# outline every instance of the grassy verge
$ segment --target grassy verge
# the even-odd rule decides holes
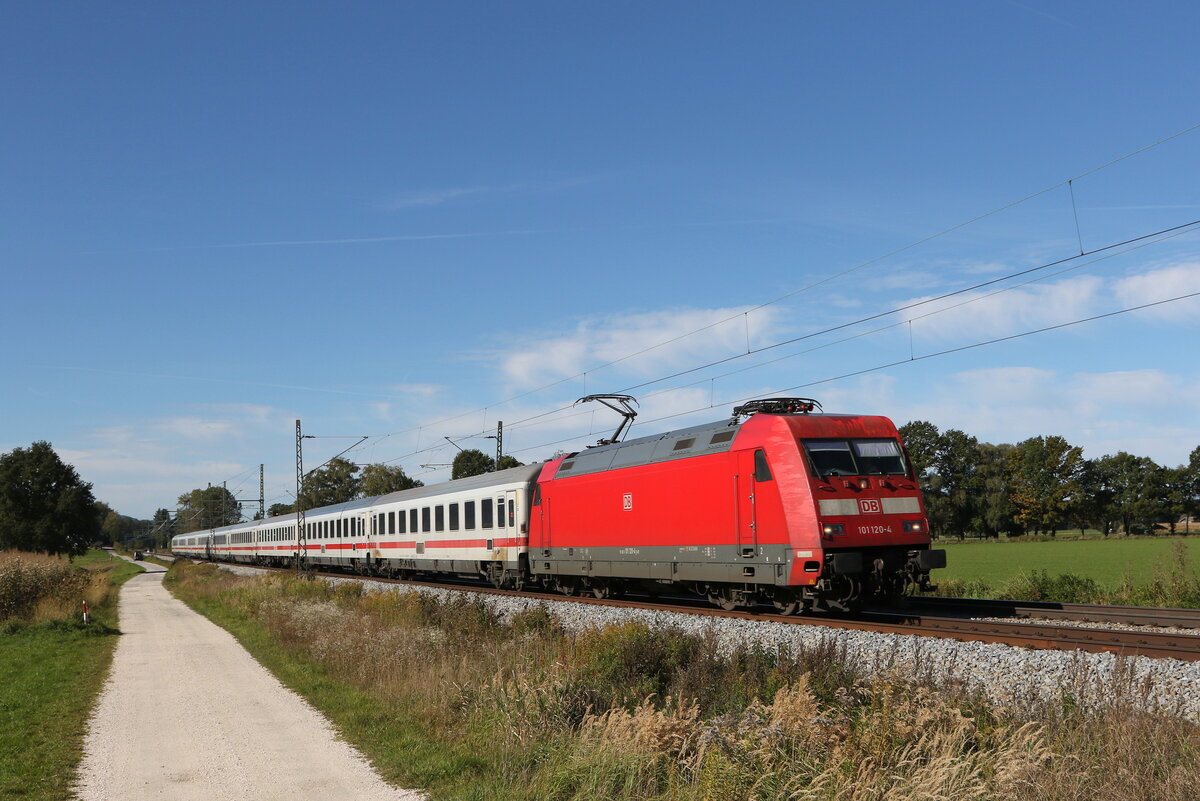
[[[1200,555],[1200,539],[1151,538],[1062,542],[997,542],[954,545],[947,548],[947,568],[934,572],[939,594],[961,596],[1132,605],[1200,607],[1200,576],[1195,567]]]
[[[1200,732],[1193,724],[1141,712],[1132,680],[1103,683],[1087,676],[1052,702],[1028,702],[1020,708],[998,709],[978,696],[938,679],[937,665],[926,666],[927,679],[915,682],[884,666],[857,664],[829,643],[798,652],[754,648],[725,652],[713,638],[631,624],[570,634],[543,608],[500,622],[484,604],[407,592],[364,593],[359,584],[335,586],[277,575],[248,579],[206,566],[179,565],[166,580],[179,597],[233,632],[260,661],[319,708],[394,784],[431,790],[435,799],[815,799],[1113,801],[1133,798],[1178,801],[1200,797]]]
[[[93,551],[69,564],[30,555],[0,554],[0,582],[20,583],[21,595],[31,601],[6,619],[0,632],[0,768],[0,798],[54,801],[71,798],[69,788],[79,761],[85,723],[106,675],[116,643],[116,596],[120,585],[142,569],[100,551]],[[79,603],[86,596],[94,621],[84,626]],[[12,563],[19,556],[23,565],[14,569]],[[42,565],[42,569],[31,571],[29,565]]]

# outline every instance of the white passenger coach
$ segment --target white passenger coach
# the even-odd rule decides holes
[[[516,586],[527,556],[529,509],[542,464],[535,464],[305,511],[306,552],[309,563],[376,575],[403,576],[424,573],[454,574],[476,578],[482,576],[498,586]],[[172,540],[172,551],[179,556],[273,566],[293,566],[297,555],[296,516],[292,514],[175,536]]]

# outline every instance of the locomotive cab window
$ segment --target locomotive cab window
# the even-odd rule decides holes
[[[902,475],[906,474],[904,458],[897,442],[891,439],[879,439],[875,440],[855,440],[851,441],[861,473],[865,475]]]
[[[907,471],[902,453],[895,439],[854,439],[850,440],[803,440],[802,444],[817,475],[822,478],[833,476],[889,475],[905,475]]]
[[[754,464],[755,468],[754,473],[755,481],[760,482],[765,482],[773,480],[766,456],[765,451],[761,449],[757,449],[754,454]]]

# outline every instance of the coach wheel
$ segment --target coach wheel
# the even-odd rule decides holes
[[[597,580],[591,582],[590,590],[593,596],[597,599],[604,600],[612,597],[614,593],[612,586],[609,582]]]
[[[579,592],[579,585],[575,580],[566,578],[559,578],[557,585],[558,591],[563,594],[569,596],[576,596]]]

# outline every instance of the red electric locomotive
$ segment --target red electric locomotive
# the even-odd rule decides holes
[[[893,599],[915,585],[928,586],[930,569],[945,567],[945,551],[931,550],[927,521],[918,485],[893,423],[885,417],[812,413],[820,406],[808,399],[769,399],[735,408],[733,419],[621,442],[611,442],[546,463],[538,476],[529,513],[528,568],[532,580],[571,593],[587,590],[601,597],[631,586],[653,590],[691,589],[726,609],[768,602],[782,612],[853,609],[867,599]]]

